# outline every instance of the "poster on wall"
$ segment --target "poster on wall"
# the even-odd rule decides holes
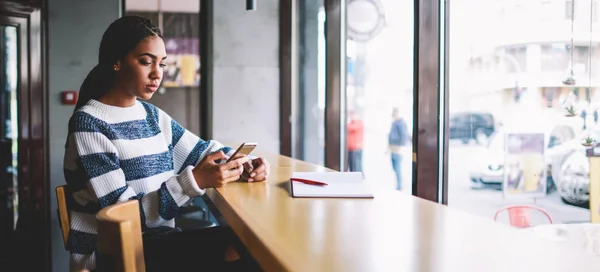
[[[171,87],[198,87],[200,84],[200,67],[199,46],[199,42],[198,38],[165,38],[166,49],[168,57],[166,61],[167,66],[165,68],[163,76],[163,86],[168,88]]]
[[[503,190],[505,198],[533,198],[544,197],[546,194],[546,174],[545,151],[545,135],[542,133],[507,133],[506,138],[505,166],[503,186]]]

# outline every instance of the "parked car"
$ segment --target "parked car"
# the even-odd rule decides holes
[[[495,132],[496,128],[496,121],[493,115],[489,113],[467,112],[461,112],[457,113],[451,113],[449,120],[449,139],[458,139],[466,144],[472,139],[480,144],[484,144],[487,142],[487,138]]]
[[[589,175],[590,168],[589,161],[583,149],[579,140],[573,140],[570,144],[566,144],[561,152],[557,150],[557,155],[553,157],[552,166],[552,174],[556,182],[557,191],[564,202],[570,204],[585,207],[589,207],[589,186],[590,182]]]

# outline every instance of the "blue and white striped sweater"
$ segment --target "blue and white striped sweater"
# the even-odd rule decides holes
[[[71,255],[71,268],[81,268],[94,269],[97,226],[95,215],[101,208],[130,199],[139,199],[143,230],[167,226],[174,227],[174,218],[182,205],[192,198],[203,194],[204,190],[199,188],[190,170],[206,155],[221,150],[229,156],[233,150],[215,141],[204,141],[182,127],[167,114],[149,103],[138,101],[133,106],[124,108],[107,105],[95,100],[90,100],[87,104],[73,114],[69,122],[69,130],[64,159],[64,172],[70,194],[68,201],[71,227],[68,244]]]

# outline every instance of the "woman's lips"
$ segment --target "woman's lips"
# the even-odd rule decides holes
[[[150,91],[151,92],[156,92],[158,89],[158,85],[146,85],[146,89]]]

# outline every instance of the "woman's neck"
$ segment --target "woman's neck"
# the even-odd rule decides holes
[[[136,97],[131,95],[126,95],[125,92],[116,89],[112,89],[107,92],[101,97],[97,99],[99,101],[107,105],[109,105],[119,107],[129,107],[134,105],[136,101]]]

